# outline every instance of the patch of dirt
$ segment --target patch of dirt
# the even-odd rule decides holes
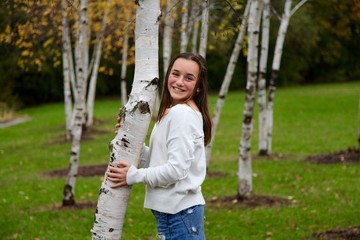
[[[96,209],[96,202],[76,202],[75,205],[69,206],[62,206],[62,205],[54,207],[54,210],[60,210],[58,211],[69,210],[74,210],[91,209]]]
[[[223,172],[219,171],[207,171],[207,177],[212,178],[222,178],[226,176],[227,174]]]
[[[347,148],[349,149],[345,150],[335,153],[324,155],[319,155],[311,156],[307,157],[305,161],[312,162],[319,164],[326,164],[347,163],[351,163],[360,164],[360,151],[359,149],[351,148]]]
[[[78,171],[78,176],[83,177],[87,177],[100,176],[104,175],[107,168],[108,164],[101,164],[99,165],[95,165],[79,166]],[[52,177],[66,177],[68,173],[68,169],[56,169],[58,170],[48,171],[50,172],[45,172],[45,175]]]
[[[236,206],[243,206],[249,208],[255,208],[263,206],[272,207],[280,207],[285,205],[289,205],[291,202],[291,200],[277,197],[273,196],[257,195],[253,195],[248,198],[241,200],[238,199],[236,195],[235,196],[217,197],[213,197],[209,200],[207,202],[210,206],[214,206],[222,208],[228,208]]]
[[[314,233],[310,239],[329,240],[359,240],[360,238],[360,226],[350,226],[352,227],[343,228],[339,228],[323,232],[320,232]]]
[[[94,119],[94,121],[93,125],[89,128],[87,128],[83,127],[82,132],[81,141],[89,141],[93,140],[95,135],[110,134],[115,133],[110,130],[105,130],[97,129],[96,126],[100,126],[104,124],[104,121],[98,119]],[[51,142],[51,144],[62,144],[71,143],[71,140],[67,140],[66,137],[65,133],[61,135],[60,134],[59,138]],[[65,132],[65,126],[64,126],[60,128],[63,129],[64,129]],[[115,132],[115,127],[114,130]]]

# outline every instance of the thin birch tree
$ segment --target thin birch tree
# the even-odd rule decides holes
[[[127,32],[124,33],[123,42],[122,54],[121,73],[120,85],[121,95],[121,99],[122,105],[125,105],[127,101],[127,86],[126,82],[127,64],[128,53],[129,43],[129,36]]]
[[[110,156],[109,165],[116,166],[118,161],[126,161],[136,166],[138,165],[141,151],[144,143],[151,118],[151,112],[153,108],[159,85],[158,52],[158,39],[160,12],[160,1],[143,0],[144,1],[137,1],[135,33],[135,72],[132,90],[128,101],[121,111],[121,126],[118,130],[116,135],[109,145],[110,151]],[[122,234],[122,229],[124,221],[127,204],[131,191],[131,186],[112,189],[111,187],[112,183],[105,178],[100,189],[92,235],[92,240],[105,239],[120,239]]]
[[[202,11],[201,28],[200,37],[199,54],[205,58],[206,58],[207,43],[208,37],[208,30],[210,6],[210,0],[203,0],[202,5]]]
[[[64,94],[64,100],[66,127],[66,139],[69,140],[71,139],[71,131],[72,123],[71,125],[72,113],[72,103],[71,84],[70,80],[71,76],[71,68],[70,63],[71,65],[70,59],[72,59],[72,55],[70,39],[70,34],[68,17],[67,12],[68,5],[66,0],[62,0],[62,27],[63,25],[62,34],[62,52],[63,72]]]
[[[273,119],[273,112],[275,95],[276,87],[276,83],[278,78],[284,42],[287,30],[289,24],[290,18],[307,0],[303,0],[298,3],[291,11],[292,0],[286,0],[284,7],[284,12],[282,16],[275,47],[273,60],[272,64],[272,68],[271,77],[269,82],[267,102],[266,113],[266,149],[262,150],[262,155],[267,155],[271,154],[272,150],[272,141]]]
[[[88,18],[87,14],[88,4],[87,0],[81,0],[80,5],[80,19],[79,17],[80,24],[79,31],[78,52],[76,68],[76,73],[77,78],[76,85],[77,97],[75,100],[74,120],[74,124],[72,128],[72,142],[68,175],[65,183],[63,199],[63,205],[75,205],[75,186],[78,169],[79,158],[80,154],[80,144],[82,132],[82,127],[84,119],[85,105],[85,83],[87,75],[88,67],[88,53],[87,49],[88,31]]]
[[[258,92],[258,100],[259,112],[258,116],[259,136],[259,155],[266,155],[266,75],[267,69],[268,51],[269,43],[270,21],[270,0],[263,0],[264,4],[262,18],[261,43],[260,60],[259,69]]]
[[[210,160],[211,156],[212,146],[219,121],[221,113],[229,88],[238,59],[241,49],[246,31],[247,21],[249,13],[251,0],[249,0],[246,5],[241,23],[241,27],[236,40],[231,56],[229,61],[224,79],[222,83],[221,87],[214,112],[212,120],[213,124],[212,129],[212,137],[210,143],[207,145],[206,150],[207,165],[209,165]]]
[[[249,16],[248,29],[248,52],[247,61],[248,65],[247,74],[247,81],[245,95],[245,101],[243,115],[242,131],[239,149],[239,165],[238,178],[239,182],[237,196],[241,200],[250,197],[252,190],[252,179],[251,156],[251,142],[253,126],[253,115],[256,92],[256,82],[258,74],[258,46],[260,18],[261,14],[262,0],[252,0]]]
[[[188,23],[189,16],[188,11],[189,6],[188,5],[189,1],[188,0],[184,0],[182,10],[181,12],[183,12],[182,16],[181,25],[181,29],[180,48],[180,52],[185,52],[187,48],[189,37],[188,32],[188,28],[190,28],[190,26]]]
[[[175,4],[175,0],[168,0],[167,2],[164,20],[164,24],[163,45],[163,72],[165,77],[167,69],[168,68],[171,57],[172,51],[172,40],[174,24],[175,20],[174,21],[173,11]],[[187,0],[185,0],[186,3]]]
[[[106,27],[107,19],[107,15],[109,10],[109,6],[110,0],[106,0],[106,6],[104,12],[100,31],[97,38],[97,42],[95,46],[94,56],[93,60],[93,64],[90,64],[90,69],[89,73],[91,71],[90,83],[87,96],[87,119],[86,126],[89,127],[93,124],[94,107],[96,88],[97,79],[98,75],[98,71],[100,62],[103,41]]]

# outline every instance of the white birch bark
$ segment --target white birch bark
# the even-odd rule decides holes
[[[246,25],[249,13],[251,1],[248,1],[244,11],[242,20],[241,24],[241,28],[236,40],[233,50],[232,54],[229,61],[224,79],[222,83],[221,87],[214,112],[212,120],[213,124],[212,129],[212,137],[210,143],[207,145],[206,150],[207,165],[209,165],[210,160],[211,156],[212,146],[219,121],[221,113],[229,88],[238,59],[239,55],[246,31]]]
[[[268,101],[266,109],[266,139],[267,137],[266,150],[262,152],[266,155],[271,154],[272,150],[272,141],[273,119],[273,113],[276,85],[280,68],[280,66],[284,42],[290,18],[307,0],[301,0],[291,11],[291,0],[286,0],[284,7],[284,12],[282,16],[275,47],[273,60],[271,77],[269,82],[268,93]]]
[[[71,205],[75,204],[75,186],[78,169],[79,160],[80,152],[80,144],[82,132],[82,127],[85,108],[85,81],[87,74],[87,64],[86,60],[87,56],[87,34],[88,20],[87,13],[88,5],[87,0],[81,0],[80,20],[81,24],[79,34],[79,65],[77,65],[77,91],[78,97],[75,102],[75,121],[72,130],[72,144],[71,148],[69,170],[64,188],[63,205]]]
[[[70,80],[71,77],[70,72],[70,67],[69,56],[71,53],[70,37],[67,10],[68,5],[66,1],[62,0],[62,24],[63,28],[62,35],[62,50],[63,48],[62,55],[63,64],[64,96],[64,100],[66,128],[66,139],[69,140],[71,139],[71,131],[72,125],[71,127],[72,111],[72,100]]]
[[[248,54],[247,61],[248,65],[246,90],[243,114],[242,132],[239,149],[239,167],[238,178],[239,182],[237,195],[238,199],[248,198],[251,194],[252,190],[252,179],[251,156],[251,143],[253,124],[253,115],[256,92],[256,84],[258,69],[257,71],[258,63],[258,50],[259,22],[259,17],[261,10],[261,4],[260,0],[252,0],[249,16],[248,29]]]
[[[192,8],[191,12],[192,20],[192,40],[191,45],[192,43],[191,51],[195,53],[198,53],[198,37],[199,31],[200,19],[201,17],[199,13],[201,8],[201,4],[200,0],[193,0],[192,3]]]
[[[194,23],[193,29],[192,44],[192,52],[196,53],[198,52],[197,48],[198,49],[197,45],[198,41],[199,24],[199,20],[196,19]]]
[[[181,29],[180,47],[180,52],[186,52],[187,47],[188,43],[188,31],[187,31],[189,26],[188,25],[188,0],[184,0],[182,9],[186,9],[183,11],[186,11],[182,14]]]
[[[121,91],[121,99],[122,105],[125,105],[127,101],[127,86],[126,81],[127,63],[128,54],[129,42],[129,36],[127,32],[125,32],[124,35],[123,43],[122,56],[121,75],[120,85]]]
[[[208,28],[209,18],[210,4],[210,0],[203,0],[202,7],[202,11],[201,30],[200,37],[199,54],[205,58],[206,58],[207,43],[208,37]]]
[[[259,113],[258,117],[259,133],[259,155],[267,155],[266,146],[267,143],[266,138],[267,134],[266,127],[266,74],[267,70],[268,50],[269,42],[270,20],[270,0],[263,0],[264,4],[262,19],[261,43],[260,62],[259,70],[258,91],[258,99]]]
[[[172,52],[172,39],[174,23],[173,10],[175,4],[175,0],[168,0],[167,3],[165,15],[164,24],[163,45],[163,72],[165,77],[167,69],[168,68]]]
[[[87,98],[87,119],[86,126],[89,127],[93,124],[94,106],[95,98],[96,86],[98,74],[98,70],[99,68],[103,42],[105,30],[106,29],[107,15],[109,10],[109,6],[110,0],[107,0],[103,16],[101,28],[98,36],[97,41],[95,48],[95,52],[93,60],[92,59],[93,63],[91,74],[90,81]]]
[[[286,0],[284,7],[284,12],[282,16],[277,38],[275,46],[274,55],[272,65],[272,71],[268,89],[268,100],[266,110],[266,149],[262,152],[266,155],[271,154],[272,150],[272,140],[273,118],[273,109],[275,96],[276,86],[276,82],[278,77],[278,73],[280,68],[281,57],[282,55],[283,45],[285,38],[290,18],[291,4],[292,0]]]
[[[126,161],[136,166],[138,165],[141,150],[144,143],[151,118],[151,111],[153,107],[159,84],[158,55],[158,35],[159,25],[158,20],[160,16],[160,4],[159,0],[144,0],[138,2],[136,17],[135,36],[135,72],[133,85],[129,100],[123,108],[122,115],[121,125],[115,137],[110,144],[110,159],[109,164],[115,166],[118,161]],[[121,237],[127,204],[131,191],[131,187],[111,188],[112,183],[105,179],[100,189],[94,225],[92,231],[92,239],[120,239]]]

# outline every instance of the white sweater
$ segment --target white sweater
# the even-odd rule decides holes
[[[184,104],[178,104],[170,109],[167,115],[164,116],[161,121],[154,126],[150,139],[150,147],[145,147],[143,152],[141,161],[147,163],[145,168],[138,169],[134,166],[131,166],[127,174],[127,183],[130,185],[137,183],[146,183],[146,191],[144,207],[158,211],[173,214],[192,206],[205,204],[203,196],[201,192],[201,185],[205,179],[206,171],[206,162],[204,142],[203,122],[201,113]]]

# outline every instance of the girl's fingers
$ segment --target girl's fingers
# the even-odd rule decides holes
[[[120,161],[117,165],[120,167],[124,168],[125,167],[130,167],[130,163],[126,162]]]

